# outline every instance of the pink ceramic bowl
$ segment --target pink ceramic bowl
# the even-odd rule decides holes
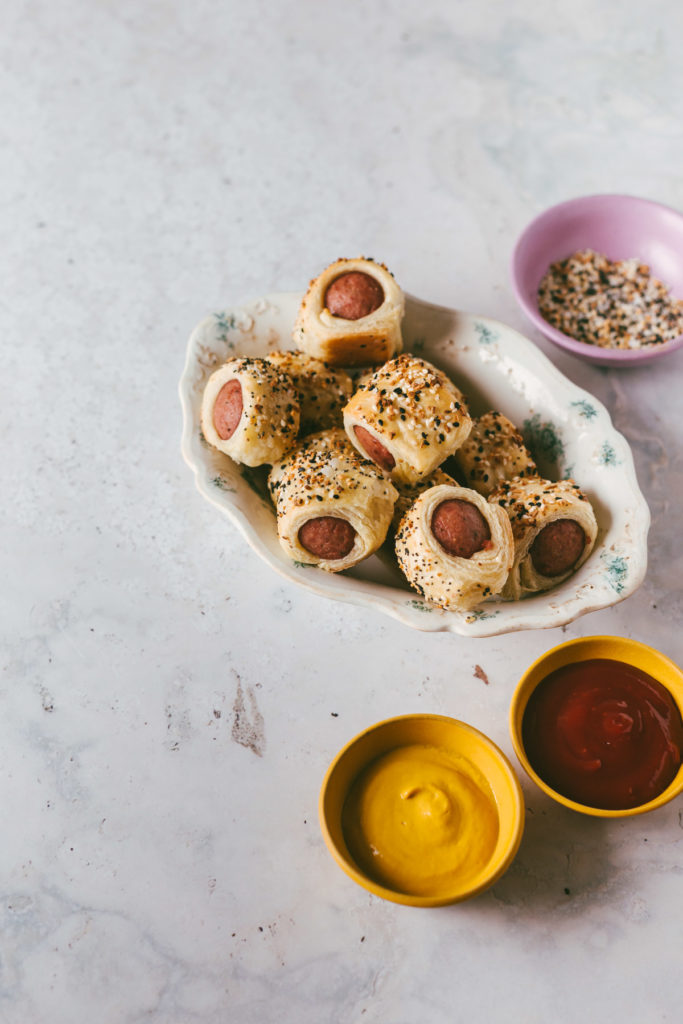
[[[612,194],[580,197],[552,207],[533,220],[518,239],[512,257],[511,270],[513,287],[517,300],[533,324],[552,342],[579,357],[607,366],[641,365],[670,353],[683,345],[683,335],[665,344],[631,350],[599,348],[573,339],[552,326],[539,313],[537,302],[538,286],[550,264],[584,248],[591,248],[607,256],[612,261],[636,257],[649,265],[652,273],[666,284],[675,298],[683,298],[683,214],[653,201],[625,195]]]

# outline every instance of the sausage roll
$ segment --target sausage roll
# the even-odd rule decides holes
[[[529,594],[550,589],[566,578],[583,564],[595,545],[598,529],[593,509],[574,481],[569,479],[551,482],[538,477],[512,479],[502,483],[489,497],[489,501],[505,511],[511,523],[514,540],[514,562],[502,596],[508,599],[517,600]]]
[[[469,610],[484,599],[502,591],[512,564],[514,547],[510,523],[503,509],[489,503],[476,491],[456,485],[440,484],[423,492],[410,507],[401,521],[395,543],[398,562],[410,584],[427,599],[445,610]]]
[[[402,484],[397,482],[393,482],[399,494],[394,509],[392,520],[392,527],[394,531],[398,530],[400,521],[418,496],[431,487],[441,484],[456,485],[456,480],[439,467],[428,478],[412,485]]]
[[[397,483],[412,485],[426,478],[467,439],[472,424],[463,395],[444,373],[424,360],[405,353],[388,362],[377,370],[368,381],[360,386],[344,409],[344,425],[350,440],[363,455],[372,459]]]
[[[453,457],[466,486],[471,487],[486,497],[501,483],[512,478],[537,475],[537,469],[521,435],[511,421],[498,411],[490,411],[474,421],[470,435]]]
[[[366,259],[338,259],[312,281],[300,307],[293,331],[293,339],[298,348],[334,366],[362,366],[384,362],[402,349],[401,323],[404,312],[404,295],[385,265]]]
[[[340,426],[311,434],[298,440],[294,448],[290,449],[282,459],[272,465],[268,477],[268,488],[273,504],[277,506],[277,494],[281,483],[285,477],[293,472],[298,459],[306,453],[314,452],[331,451],[339,455],[346,455],[353,450],[344,431]]]
[[[229,360],[212,374],[204,389],[201,411],[201,425],[204,436],[209,444],[228,455],[237,462],[252,467],[275,462],[295,443],[299,429],[300,415],[298,396],[291,378],[265,359],[240,357]]]
[[[302,435],[342,425],[342,410],[354,390],[352,380],[344,370],[332,368],[320,360],[301,352],[287,351],[273,351],[266,356],[267,360],[291,378],[299,395],[301,420],[300,431]]]
[[[282,546],[291,558],[333,572],[348,569],[376,551],[384,541],[390,524],[397,491],[371,462],[362,458],[339,431],[327,431],[304,442],[293,454],[271,470],[269,484],[276,503],[278,537]]]

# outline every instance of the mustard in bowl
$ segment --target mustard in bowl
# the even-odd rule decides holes
[[[334,759],[322,785],[319,808],[324,840],[337,863],[355,882],[376,895],[397,903],[427,907],[456,903],[478,894],[494,883],[510,865],[519,847],[524,825],[524,808],[520,784],[507,758],[489,738],[463,722],[439,715],[407,715],[377,723],[350,741]]]

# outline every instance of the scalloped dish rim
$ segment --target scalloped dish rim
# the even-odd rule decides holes
[[[480,370],[494,371],[493,390],[502,388],[491,408],[507,404],[496,400],[501,396],[522,406],[535,387],[545,402],[564,402],[562,412],[593,448],[590,459],[577,452],[578,463],[562,474],[573,475],[592,501],[597,481],[601,511],[596,510],[600,531],[594,551],[578,572],[553,589],[516,602],[489,601],[468,612],[446,611],[433,606],[409,589],[346,573],[336,575],[292,562],[277,543],[274,512],[272,536],[266,538],[251,520],[266,504],[246,480],[233,487],[215,467],[218,457],[243,477],[237,464],[206,446],[198,423],[204,381],[215,367],[240,351],[240,343],[260,354],[275,348],[292,348],[291,329],[302,293],[273,293],[204,318],[191,333],[179,387],[183,415],[182,454],[203,497],[229,517],[255,552],[280,575],[320,596],[375,609],[420,631],[449,631],[463,636],[486,637],[522,630],[561,627],[588,613],[609,607],[631,595],[643,581],[647,566],[647,537],[651,514],[638,485],[630,446],[612,424],[606,408],[589,393],[574,384],[528,339],[499,320],[435,305],[406,295],[405,346],[452,373],[457,384],[464,371],[448,362],[457,354],[475,373],[470,375],[476,389],[485,381]],[[539,420],[548,410],[528,405],[530,414],[524,425],[539,426],[562,451],[572,439],[559,433],[556,419]],[[414,332],[433,330],[434,337]]]

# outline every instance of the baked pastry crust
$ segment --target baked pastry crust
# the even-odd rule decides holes
[[[575,482],[570,479],[553,482],[537,477],[516,478],[501,484],[489,497],[489,502],[503,509],[509,517],[514,539],[514,561],[502,597],[511,600],[518,600],[530,594],[551,589],[578,570],[590,555],[597,539],[598,527],[592,507]],[[576,564],[568,571],[554,577],[545,576],[538,573],[532,562],[530,548],[543,527],[559,519],[574,519],[582,529],[586,538],[584,549]]]
[[[234,461],[253,467],[275,462],[296,443],[300,422],[300,412],[298,395],[291,378],[265,359],[240,357],[230,360],[217,369],[210,377],[204,389],[201,410],[201,426],[204,437],[210,445],[231,457]],[[242,397],[242,414],[232,437],[224,439],[217,433],[214,422],[214,405],[221,389],[231,380],[240,381]]]
[[[485,496],[489,495],[504,481],[515,477],[536,476],[538,471],[521,435],[513,423],[499,411],[490,411],[473,421],[471,434],[453,456],[465,484]]]
[[[414,484],[404,484],[394,481],[394,485],[399,493],[394,509],[392,520],[392,527],[394,532],[398,530],[401,520],[412,504],[422,493],[430,488],[441,484],[457,486],[457,481],[439,467],[429,477]]]
[[[296,473],[296,464],[306,453],[315,452],[331,451],[341,456],[347,455],[351,446],[342,427],[334,427],[321,431],[315,432],[299,439],[293,448],[288,451],[283,457],[272,465],[268,475],[267,482],[269,493],[274,505],[277,505],[277,498],[280,485],[284,479]]]
[[[308,437],[280,463],[273,466],[269,475],[269,488],[276,505],[278,537],[283,548],[291,558],[302,563],[316,565],[329,572],[338,572],[351,567],[375,552],[384,541],[390,524],[397,492],[389,480],[385,479],[373,463],[360,457],[341,430],[330,430]],[[355,530],[354,545],[345,557],[336,559],[320,558],[303,547],[299,540],[299,531],[311,518],[322,518],[328,516],[346,520]]]
[[[354,430],[360,426],[385,448],[396,464],[389,472],[390,478],[401,484],[413,485],[430,476],[439,465],[462,445],[469,435],[472,423],[464,396],[446,375],[427,361],[406,353],[384,364],[355,392],[344,409],[344,425],[351,443],[366,456]]]
[[[382,264],[363,258],[336,260],[311,282],[299,309],[292,336],[296,347],[333,366],[364,366],[383,362],[402,350],[401,324],[405,302],[403,293],[386,267]],[[357,320],[349,320],[333,315],[325,305],[326,290],[341,275],[358,271],[373,278],[380,284],[384,294],[384,300],[377,310]]]
[[[342,410],[353,392],[353,383],[350,376],[342,369],[329,366],[321,360],[300,351],[273,351],[266,356],[267,360],[291,378],[298,393],[300,406],[300,433],[304,435],[336,426],[341,426],[343,422]]]
[[[395,543],[396,553],[399,564],[410,584],[427,599],[443,609],[460,611],[469,610],[482,601],[502,591],[513,561],[514,546],[510,522],[503,509],[489,503],[476,491],[456,485],[443,484],[432,487],[422,493],[409,508],[401,521]],[[460,500],[469,502],[477,508],[487,522],[490,532],[490,541],[486,548],[476,552],[469,558],[454,556],[445,551],[434,535],[431,528],[432,517],[441,503],[448,500]]]

